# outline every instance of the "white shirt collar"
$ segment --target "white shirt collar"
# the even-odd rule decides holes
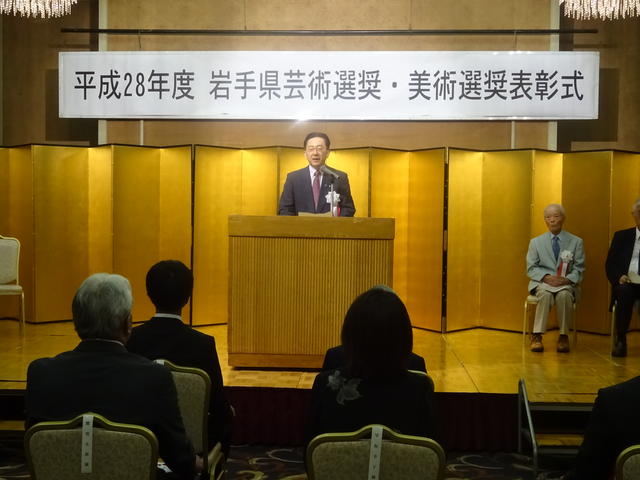
[[[312,183],[316,172],[320,175],[320,181],[322,181],[322,178],[323,174],[320,170],[316,170],[315,168],[310,165],[308,166]]]
[[[181,315],[172,314],[168,313],[157,313],[153,316],[159,318],[173,318],[182,321]]]
[[[102,342],[118,344],[124,347],[124,343],[118,340],[109,339],[95,338],[85,338],[87,339],[83,339],[83,341],[91,341]]]

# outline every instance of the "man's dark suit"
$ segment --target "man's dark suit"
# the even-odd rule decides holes
[[[326,200],[326,196],[330,190],[330,184],[333,179],[334,185],[334,189],[340,196],[339,207],[340,205],[340,216],[351,217],[355,215],[355,207],[351,195],[348,177],[346,173],[332,168],[340,177],[334,181],[332,176],[327,174],[323,175],[317,210],[315,209],[314,204],[310,172],[308,166],[301,169],[289,173],[285,182],[279,204],[278,215],[298,215],[299,212],[318,213],[325,213],[330,211],[330,205]]]
[[[617,300],[616,313],[616,326],[618,337],[623,338],[627,331],[632,313],[634,303],[640,296],[640,286],[632,284],[619,284],[620,276],[627,275],[636,239],[636,227],[632,228],[618,231],[614,235],[608,253],[605,266],[607,276],[612,286],[612,301]]]
[[[220,441],[227,455],[231,440],[231,427],[232,413],[223,388],[223,381],[214,338],[191,328],[175,318],[154,317],[150,320],[134,329],[127,344],[127,350],[152,360],[163,358],[168,360],[177,365],[200,368],[208,374],[211,380],[211,394],[210,398],[208,438],[211,447]]]
[[[322,368],[322,371],[338,369],[345,366],[346,360],[343,346],[341,345],[328,349],[325,355]],[[409,357],[407,369],[427,372],[425,361],[422,357],[412,352],[411,352]]]
[[[180,414],[175,386],[170,372],[165,368],[137,355],[130,353],[119,343],[97,340],[84,340],[72,351],[62,353],[53,358],[43,358],[33,361],[29,366],[27,374],[26,405],[27,427],[41,421],[67,420],[86,412],[98,413],[113,421],[141,425],[151,429],[158,439],[160,455],[172,471],[186,479],[193,479],[195,472],[195,455],[191,444],[186,435]]]
[[[629,446],[640,443],[640,410],[638,406],[640,402],[640,377],[636,377],[625,382],[600,390],[596,399],[587,430],[576,460],[576,468],[565,478],[579,480],[600,480],[609,478],[613,471],[616,459],[620,452]]]

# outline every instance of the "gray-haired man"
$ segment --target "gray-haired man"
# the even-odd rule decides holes
[[[570,348],[567,334],[572,320],[572,306],[583,275],[585,258],[582,239],[562,229],[565,218],[565,209],[560,204],[549,204],[544,211],[544,219],[549,231],[535,238],[530,241],[526,259],[527,267],[527,275],[530,279],[528,290],[538,298],[530,351],[541,353],[544,349],[542,337],[545,332],[550,309],[555,303],[560,331],[556,350],[561,353],[568,353]]]
[[[44,358],[33,361],[28,368],[26,398],[27,427],[40,421],[67,420],[89,411],[98,413],[113,421],[142,425],[152,430],[158,439],[160,455],[177,477],[191,480],[202,465],[186,435],[179,410],[176,391],[171,374],[166,368],[127,351],[124,345],[130,334],[132,298],[130,283],[120,275],[101,273],[90,276],[80,286],[72,302],[72,310],[75,329],[81,341],[74,350],[62,353],[52,358]]]

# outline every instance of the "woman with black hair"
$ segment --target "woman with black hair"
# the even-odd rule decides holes
[[[307,433],[307,442],[320,433],[354,431],[368,424],[382,424],[400,433],[432,438],[436,437],[435,426],[433,383],[426,375],[407,371],[407,362],[412,349],[413,338],[409,316],[401,299],[389,287],[374,287],[356,298],[348,310],[342,327],[341,338],[346,358],[345,368],[321,372],[315,379],[312,391],[311,416]]]

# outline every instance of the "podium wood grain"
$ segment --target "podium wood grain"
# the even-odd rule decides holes
[[[246,367],[289,367],[312,368],[320,366],[326,349],[339,343],[340,332],[345,313],[355,297],[375,284],[392,284],[394,220],[379,218],[286,217],[272,216],[229,216],[229,324],[228,347],[230,365]]]

